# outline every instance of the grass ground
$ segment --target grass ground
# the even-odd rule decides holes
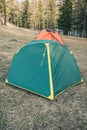
[[[39,32],[29,30],[21,29],[9,26],[5,27],[0,26],[0,130],[87,130],[87,39],[71,37],[67,37],[63,36],[64,43],[73,51],[82,75],[84,80],[84,82],[71,88],[59,96],[53,101],[50,101],[46,99],[26,91],[16,88],[5,83],[6,76],[11,63],[12,58],[15,53],[17,50],[28,42],[33,40],[37,34]]]

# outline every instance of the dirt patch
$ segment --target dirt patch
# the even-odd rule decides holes
[[[16,28],[10,27],[6,26],[8,27],[0,27],[0,130],[87,130],[87,39],[68,37],[63,36],[64,43],[72,50],[76,59],[82,75],[84,80],[84,82],[83,83],[73,87],[68,90],[59,96],[53,101],[50,101],[41,97],[31,93],[14,87],[6,84],[5,81],[7,73],[11,63],[12,58],[16,51],[27,43],[33,40],[38,33],[37,31],[34,31]]]

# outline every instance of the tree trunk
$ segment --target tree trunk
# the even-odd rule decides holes
[[[6,25],[6,1],[5,0],[3,1],[4,7],[4,25]]]

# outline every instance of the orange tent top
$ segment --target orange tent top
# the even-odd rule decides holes
[[[50,29],[47,30],[45,29],[41,31],[36,38],[36,40],[51,40],[56,41],[62,44],[64,44],[62,39],[60,35],[56,32],[54,32]]]

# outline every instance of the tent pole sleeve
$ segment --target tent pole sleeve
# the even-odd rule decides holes
[[[49,75],[50,87],[50,91],[51,95],[48,97],[50,100],[54,100],[54,94],[53,85],[52,76],[51,65],[50,52],[50,45],[49,47],[50,44],[49,43],[45,43],[47,50],[48,62]]]

